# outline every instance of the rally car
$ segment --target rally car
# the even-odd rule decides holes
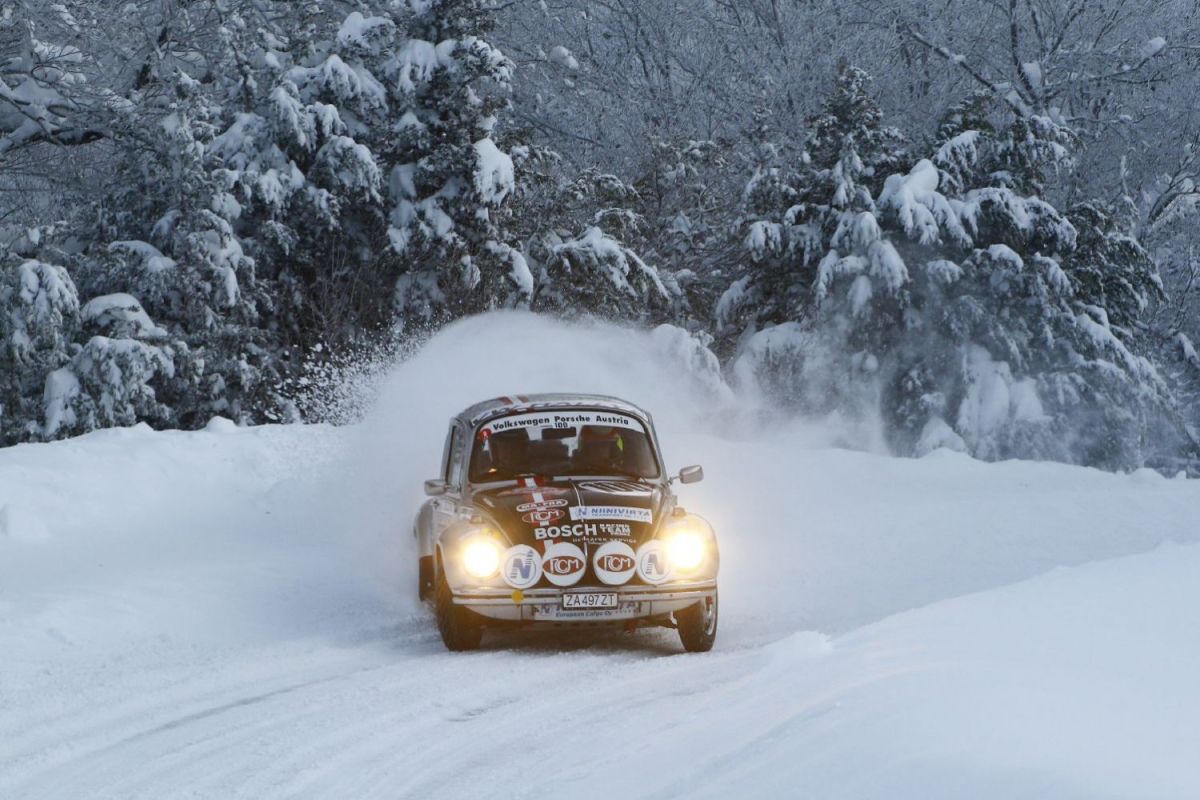
[[[425,481],[426,500],[413,525],[419,551],[418,585],[421,599],[432,600],[441,637],[449,650],[477,649],[484,629],[527,624],[661,626],[676,628],[685,651],[710,651],[717,631],[719,551],[712,526],[679,505],[672,484],[702,481],[703,468],[693,465],[668,478],[650,415],[627,401],[596,395],[545,394],[496,398],[471,406],[450,420],[439,477]]]

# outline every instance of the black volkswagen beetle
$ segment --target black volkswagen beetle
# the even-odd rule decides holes
[[[443,455],[441,477],[425,481],[426,500],[413,525],[420,553],[418,581],[421,599],[433,599],[439,631],[448,650],[478,648],[484,628],[529,624],[610,624],[634,628],[645,625],[677,628],[684,650],[710,651],[717,630],[719,554],[714,530],[706,521],[679,506],[671,484],[700,482],[704,471],[695,465],[668,478],[650,415],[627,401],[599,395],[544,394],[496,398],[472,406],[451,419]]]

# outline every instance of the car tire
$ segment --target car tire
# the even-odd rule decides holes
[[[434,585],[433,566],[433,557],[420,557],[418,563],[418,597],[420,601],[425,601],[429,599],[433,596]]]
[[[676,625],[684,650],[688,652],[707,652],[711,650],[715,641],[719,614],[718,595],[714,592],[713,598],[702,600],[691,606],[675,613]]]
[[[443,575],[438,581],[435,601],[437,626],[444,644],[449,651],[473,651],[479,647],[482,637],[482,625],[478,615],[463,607],[454,605],[451,590]]]

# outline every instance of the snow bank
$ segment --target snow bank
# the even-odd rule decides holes
[[[331,547],[327,500],[312,500],[324,483],[321,473],[342,453],[342,433],[325,427],[210,430],[196,433],[156,432],[142,426],[100,431],[49,445],[20,445],[0,450],[0,523],[9,537],[0,536],[0,622],[29,637],[0,644],[0,649],[35,664],[41,655],[53,661],[72,652],[55,650],[61,640],[77,646],[73,651],[85,656],[91,647],[121,649],[165,634],[197,641],[242,640],[248,630],[256,641],[282,623],[291,631],[307,612],[300,609],[260,616],[265,602],[279,612],[279,595],[307,581],[357,583],[353,568],[336,566],[352,557],[344,542]],[[281,583],[263,586],[247,579],[256,571]],[[328,563],[307,563],[318,553]],[[11,679],[14,658],[4,668]]]
[[[705,753],[687,774],[662,780],[655,796],[878,798],[1008,800],[1012,798],[1189,798],[1200,794],[1200,773],[1194,769],[1194,754],[1200,750],[1200,693],[1193,688],[1200,650],[1189,610],[1200,603],[1200,547],[1193,545],[1059,572],[1007,588],[937,604],[831,640],[804,633],[774,642],[746,661],[737,691],[709,685],[695,698],[720,724],[692,726],[684,737],[654,723],[655,716],[677,718],[667,697],[637,712],[652,734],[625,773],[639,782],[610,777],[579,786],[580,796],[649,795],[643,779],[656,774],[653,765],[685,762],[691,753]]]

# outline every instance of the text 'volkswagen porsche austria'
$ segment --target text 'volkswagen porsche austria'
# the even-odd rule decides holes
[[[668,479],[650,415],[632,404],[605,396],[548,394],[499,398],[475,404],[452,419],[443,453],[441,477],[425,482],[426,500],[413,527],[419,548],[419,590],[422,599],[434,598],[438,628],[449,650],[478,648],[484,629],[525,624],[655,626],[675,627],[686,651],[709,651],[717,629],[719,555],[714,531],[705,520],[682,509],[672,489],[673,482],[694,483],[704,476],[700,466],[687,467]]]

